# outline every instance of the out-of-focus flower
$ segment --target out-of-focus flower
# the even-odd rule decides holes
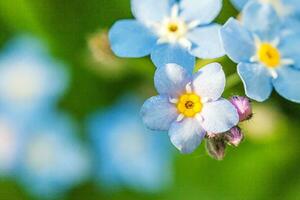
[[[21,156],[21,160],[19,164],[18,175],[21,183],[31,192],[38,196],[46,197],[56,197],[61,195],[68,189],[84,180],[88,175],[90,168],[90,161],[86,150],[78,140],[74,136],[76,130],[72,120],[66,116],[59,114],[46,114],[38,118],[38,115],[28,126],[25,144]]]
[[[68,75],[62,64],[51,59],[40,42],[32,38],[26,37],[22,37],[11,41],[0,55],[0,107],[8,110],[11,112],[33,113],[38,110],[44,109],[55,103],[65,90],[68,82]]]
[[[236,147],[238,147],[240,143],[241,143],[244,138],[244,135],[241,130],[237,125],[236,127],[234,127],[224,134],[225,140],[227,143]]]
[[[206,148],[208,155],[217,160],[223,160],[223,159],[225,156],[226,144],[224,139],[224,135],[222,134],[218,134],[211,137],[208,137],[206,141]]]
[[[15,170],[17,165],[20,158],[20,153],[22,150],[22,146],[24,137],[26,137],[26,133],[25,133],[20,121],[16,118],[8,113],[0,111],[0,116],[0,176],[7,176],[14,175]]]
[[[268,99],[274,87],[279,94],[289,100],[300,103],[300,79],[300,61],[299,52],[300,39],[299,34],[289,32],[288,34],[285,30],[281,29],[281,24],[274,13],[271,11],[263,18],[257,17],[252,19],[252,21],[244,21],[242,26],[237,20],[231,18],[228,21],[220,31],[226,53],[234,62],[238,63],[238,72],[244,84],[246,93],[247,96],[258,101],[264,101]]]
[[[279,17],[283,18],[300,16],[300,1],[296,0],[231,0],[232,4],[239,10],[242,10],[244,7],[243,13],[248,14],[253,16],[262,14],[266,12],[271,9],[275,11]]]
[[[131,0],[132,13],[138,20],[121,20],[115,23],[111,29],[109,35],[112,48],[115,54],[121,57],[142,57],[151,54],[152,60],[157,67],[161,67],[168,63],[176,63],[187,68],[189,71],[193,71],[195,64],[195,57],[204,58],[216,58],[224,55],[224,51],[218,33],[221,25],[211,23],[219,13],[222,7],[222,0],[208,0],[204,1],[194,0],[182,0],[178,1],[172,0]]]
[[[233,96],[230,100],[230,102],[234,105],[238,112],[239,116],[240,122],[242,122],[246,120],[248,120],[253,116],[251,103],[249,99],[247,97],[237,96]]]
[[[155,192],[164,188],[169,185],[172,178],[172,172],[171,165],[172,157],[170,147],[167,138],[163,135],[156,135],[144,127],[139,115],[139,102],[133,98],[125,98],[110,110],[104,113],[100,112],[90,117],[87,122],[88,130],[91,137],[92,146],[94,150],[94,161],[95,171],[100,184],[107,187],[107,189],[114,189],[126,186],[139,191],[144,191]]]
[[[190,153],[194,151],[201,142],[207,132],[220,133],[228,131],[239,123],[239,117],[236,109],[228,100],[221,98],[225,85],[225,75],[220,64],[213,63],[201,68],[192,78],[189,74],[183,67],[175,64],[168,64],[165,66],[157,69],[154,79],[156,88],[160,96],[152,97],[145,102],[142,108],[141,113],[144,122],[147,127],[154,130],[167,131],[168,129],[171,142],[183,153]]]

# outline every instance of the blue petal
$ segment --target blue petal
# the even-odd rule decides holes
[[[191,31],[188,35],[189,40],[192,41],[194,46],[192,50],[191,51],[194,56],[205,59],[211,59],[220,57],[225,55],[225,52],[223,48],[222,42],[220,38],[219,33],[221,26],[217,24],[213,24],[213,25],[206,26],[197,28]]]
[[[154,96],[156,97],[152,97],[146,101],[142,107],[141,111],[141,115],[144,123],[149,129],[154,130],[163,131],[167,131],[170,127],[171,123],[178,117],[177,110],[175,105],[170,103],[168,97],[158,96]]]
[[[189,73],[182,67],[176,64],[168,64],[158,69],[157,68],[154,78],[154,83],[157,90],[159,94],[169,96],[175,98],[176,98],[181,94],[183,93],[187,84],[191,81],[191,77]]]
[[[151,54],[151,58],[154,64],[159,68],[164,66],[169,63],[175,63],[185,68],[191,73],[192,73],[195,65],[195,57],[190,54],[187,50],[178,45],[172,44],[163,44],[156,47]]]
[[[198,121],[194,118],[186,118],[179,122],[175,121],[171,126],[170,131],[169,129],[169,134],[171,141],[176,148],[182,152],[180,153],[184,153],[186,154],[191,153],[198,147],[205,135],[205,132]]]
[[[250,32],[243,27],[242,26],[238,21],[232,18],[230,18],[222,28],[221,27],[220,33],[223,44],[224,49],[227,54],[233,61],[237,63],[242,62],[248,62],[253,55],[255,55],[256,50],[254,40]]]
[[[180,16],[189,21],[197,20],[200,24],[208,24],[212,22],[218,15],[220,12],[222,8],[222,0],[181,0],[180,3],[180,7],[182,11]]]
[[[160,1],[154,0],[131,0],[131,7],[133,15],[135,16],[137,20],[147,23],[148,22],[156,22],[161,21],[164,17],[169,16],[171,15],[171,11],[172,5],[177,1],[175,0],[158,0]]]
[[[245,5],[246,5],[249,0],[231,0],[231,2],[237,10],[242,10]]]
[[[291,67],[282,67],[278,69],[277,68],[278,77],[275,79],[273,79],[273,82],[275,89],[280,95],[289,100],[298,103],[300,103],[300,71],[299,69],[295,69]]]
[[[283,59],[291,59],[295,62],[294,67],[300,69],[300,48],[299,50],[300,44],[300,35],[298,34],[291,34],[286,37],[283,37],[279,46],[280,51]]]
[[[243,18],[242,18],[244,26],[250,30],[251,31],[257,34],[261,39],[266,40],[271,40],[278,35],[281,22],[273,6],[269,3],[263,3],[254,1],[250,1],[246,6],[243,11]]]
[[[238,124],[239,120],[239,116],[236,109],[229,101],[224,99],[220,99],[220,100],[212,102],[206,103],[204,104],[203,109],[201,113],[201,115],[203,118],[202,126],[205,130],[206,131],[212,133],[222,133],[227,131]]]
[[[246,95],[251,98],[255,100],[260,102],[264,101],[270,97],[273,88],[272,83],[272,79],[269,72],[267,68],[261,65],[252,63],[253,64],[247,63],[240,63],[238,66],[238,72],[244,84]]]
[[[289,34],[300,33],[300,22],[298,18],[290,17],[285,19],[284,18],[284,23],[281,25],[283,25],[282,30],[283,30],[282,32],[286,34]]]
[[[225,78],[225,74],[223,70],[221,65],[217,63],[212,63],[202,68],[194,75],[193,84],[193,88],[194,90],[199,96],[208,98],[214,100],[216,100],[220,98],[224,90],[226,81]]]
[[[143,25],[137,21],[133,20],[120,20],[115,23],[111,29],[109,33],[109,37],[112,49],[115,54],[120,57],[142,57],[150,54],[157,41],[157,37],[147,28]]]
[[[294,16],[299,17],[300,15],[300,1],[298,0],[281,0],[283,5],[285,5],[287,8],[288,10],[289,8],[291,13],[288,15],[291,16],[293,15],[294,18]]]

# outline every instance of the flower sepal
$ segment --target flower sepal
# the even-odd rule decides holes
[[[219,160],[223,160],[225,156],[226,146],[225,137],[224,139],[224,134],[207,134],[206,143],[206,150],[209,156],[213,158],[214,159]]]

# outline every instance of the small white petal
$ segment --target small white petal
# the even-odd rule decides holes
[[[190,81],[186,86],[186,92],[188,93],[192,93],[192,84]]]
[[[177,117],[177,120],[175,121],[180,122],[184,119],[184,116],[185,115],[181,114]]]
[[[262,43],[261,39],[259,37],[259,35],[258,37],[255,33],[253,37],[254,37],[254,39],[256,48],[259,49]]]
[[[273,47],[277,47],[280,43],[280,39],[281,38],[277,37],[271,42],[271,44]]]
[[[196,20],[194,20],[187,25],[187,26],[189,30],[193,29],[200,25],[200,21]]]
[[[292,59],[282,59],[281,61],[281,65],[291,65],[295,64],[295,61]]]
[[[178,103],[178,99],[169,97],[169,102],[173,104],[177,104]]]
[[[198,115],[197,113],[195,117],[200,123],[204,122],[204,119],[202,115],[198,113]]]
[[[258,62],[259,60],[259,59],[256,54],[254,57],[253,55],[250,59],[250,62]]]
[[[159,38],[157,41],[157,44],[161,44],[168,43],[168,39],[161,37],[163,38]]]
[[[180,40],[178,41],[181,46],[186,49],[190,50],[192,46],[192,44],[189,40],[185,38],[180,38],[182,39],[178,39]]]
[[[279,78],[278,77],[278,72],[277,74],[276,70],[271,69],[270,72],[271,76],[275,79]]]
[[[203,97],[202,96],[201,101],[203,104],[208,102],[212,101],[212,99],[208,97]]]
[[[178,4],[174,4],[171,10],[171,18],[177,18],[179,14],[179,5]]]

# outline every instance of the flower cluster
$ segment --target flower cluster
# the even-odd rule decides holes
[[[236,96],[228,100],[221,97],[225,89],[226,77],[221,65],[217,63],[213,63],[201,68],[195,74],[195,58],[205,59],[212,58],[217,58],[226,54],[232,60],[238,64],[237,71],[244,85],[246,95],[250,98],[259,102],[267,100],[270,96],[273,88],[282,96],[291,101],[300,103],[300,64],[298,47],[300,43],[299,31],[297,27],[300,6],[298,1],[284,0],[239,0],[231,2],[241,10],[241,21],[231,18],[222,26],[213,22],[220,12],[222,7],[222,0],[163,0],[159,1],[151,0],[131,0],[132,13],[137,20],[121,20],[115,23],[108,34],[113,52],[120,57],[141,57],[149,55],[157,69],[154,78],[155,87],[159,95],[152,97],[145,102],[141,110],[141,116],[145,125],[151,130],[168,131],[171,142],[183,153],[191,153],[196,149],[203,139],[207,139],[207,152],[216,159],[223,159],[226,145],[238,146],[244,137],[238,124],[253,117],[250,101],[247,97]]]
[[[58,61],[51,58],[43,44],[35,38],[22,36],[11,41],[0,55],[0,72],[1,76],[0,87],[0,177],[13,177],[31,193],[44,199],[53,196],[58,197],[75,185],[87,178],[90,169],[88,156],[83,144],[74,137],[77,127],[71,117],[57,110],[58,101],[68,86],[69,80],[69,76],[64,65]]]
[[[163,190],[172,183],[172,170],[171,166],[173,155],[166,135],[157,136],[144,126],[139,115],[139,110],[142,103],[138,98],[124,98],[110,109],[105,112],[101,111],[87,117],[86,124],[87,139],[85,143],[77,137],[80,124],[67,114],[58,108],[58,102],[68,86],[69,78],[66,66],[50,56],[42,42],[35,38],[26,36],[17,38],[8,43],[3,52],[0,53],[0,148],[0,178],[13,178],[32,195],[39,199],[63,199],[66,192],[93,177],[96,183],[113,190],[126,186],[138,191],[149,192],[157,192]],[[98,61],[105,61],[103,58]]]

